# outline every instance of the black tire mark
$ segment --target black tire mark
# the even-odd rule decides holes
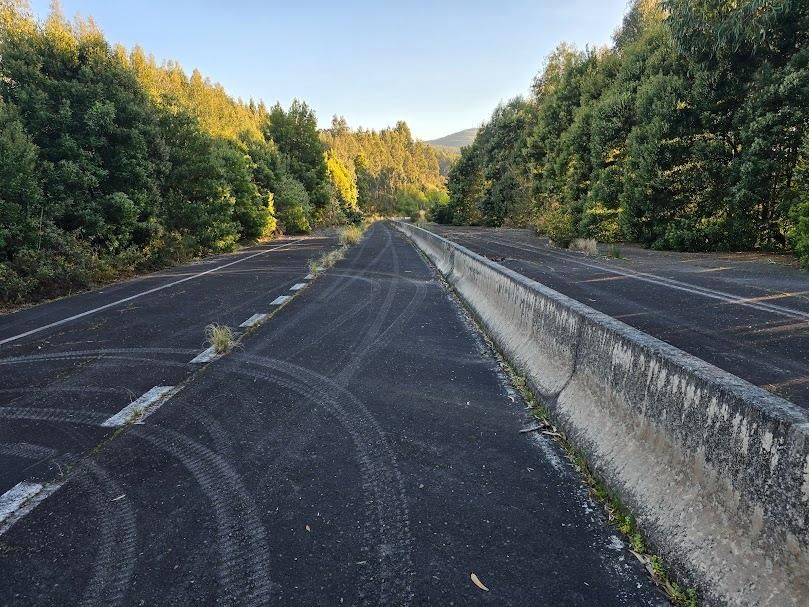
[[[246,606],[250,607],[268,605],[270,601],[269,552],[265,529],[261,522],[252,499],[244,487],[236,471],[219,455],[180,433],[155,426],[137,426],[131,431],[134,435],[152,444],[179,460],[192,475],[210,501],[217,524],[218,577],[219,589],[216,604],[237,607]]]
[[[409,605],[413,598],[412,584],[413,568],[411,557],[412,542],[407,501],[397,459],[380,426],[364,404],[342,386],[325,376],[288,362],[241,354],[228,362],[228,371],[253,379],[260,379],[286,387],[320,406],[336,419],[349,435],[354,443],[363,480],[363,490],[369,515],[363,531],[365,545],[375,547],[377,559],[362,580],[359,592],[363,605]],[[243,363],[248,363],[257,369],[248,371]]]
[[[87,493],[92,496],[92,501],[99,516],[98,535],[98,544],[91,578],[86,586],[79,607],[113,607],[121,604],[127,595],[137,558],[137,519],[131,502],[117,483],[113,481],[105,470],[91,461],[84,461],[82,467],[81,483],[88,487]]]

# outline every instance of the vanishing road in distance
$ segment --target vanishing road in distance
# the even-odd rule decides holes
[[[308,277],[307,262],[337,244],[333,237],[290,239],[174,269],[0,317],[0,583],[3,605],[514,605],[643,606],[668,604],[608,521],[557,444],[540,432],[524,432],[534,421],[480,335],[413,246],[390,225],[376,222],[343,261],[316,278]],[[235,350],[220,358],[205,355],[205,326],[215,321],[245,332]],[[24,511],[13,509],[14,501],[28,495]]]

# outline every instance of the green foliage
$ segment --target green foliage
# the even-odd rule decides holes
[[[274,141],[280,153],[285,170],[305,187],[311,201],[315,208],[322,207],[329,203],[331,192],[325,155],[326,149],[320,139],[314,112],[306,103],[295,99],[286,112],[278,103],[271,108],[265,128],[265,136]]]
[[[174,61],[159,65],[140,48],[111,47],[91,20],[67,21],[56,6],[45,22],[37,22],[24,2],[0,2],[0,248],[0,302],[30,301],[88,287],[134,271],[156,268],[210,252],[231,250],[239,242],[272,236],[279,226],[274,205],[279,204],[279,220],[292,232],[309,232],[315,207],[323,221],[346,221],[346,208],[356,220],[356,186],[344,167],[333,163],[331,180],[314,114],[305,103],[295,101],[286,112],[279,105],[268,111],[262,103],[236,101],[196,71],[189,76]]]
[[[426,209],[432,196],[441,196],[445,191],[444,177],[441,172],[437,152],[425,143],[414,140],[407,124],[401,121],[394,127],[379,131],[359,129],[355,130],[350,129],[344,118],[334,116],[331,128],[321,132],[321,139],[327,150],[328,171],[347,216],[351,216],[358,210],[371,214],[408,215],[415,209]]]
[[[572,239],[576,237],[576,233],[572,216],[568,211],[557,206],[556,208],[548,209],[538,216],[535,226],[536,231],[540,234],[544,234],[554,243],[565,248]]]
[[[536,225],[563,240],[570,236],[610,241],[633,240],[650,247],[695,250],[790,247],[806,258],[806,194],[799,174],[806,155],[805,142],[809,117],[809,13],[798,2],[759,0],[693,2],[689,0],[634,0],[615,36],[613,47],[580,51],[567,44],[558,45],[533,83],[531,98],[499,106],[450,171],[448,182],[451,199],[447,208],[435,211],[436,220],[458,223]]]
[[[280,179],[276,188],[275,199],[283,231],[290,234],[296,234],[307,233],[311,231],[310,219],[312,211],[309,196],[303,184],[294,177],[287,175]]]

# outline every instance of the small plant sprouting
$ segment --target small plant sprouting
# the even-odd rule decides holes
[[[234,336],[232,330],[227,326],[214,323],[206,326],[206,342],[211,345],[217,354],[224,354],[231,350],[235,342]]]
[[[349,225],[341,230],[339,238],[341,245],[346,247],[356,245],[362,237],[364,230],[363,226],[353,225]]]

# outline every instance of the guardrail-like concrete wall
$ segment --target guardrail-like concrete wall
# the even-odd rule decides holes
[[[700,587],[710,604],[807,607],[809,601],[809,415],[804,410],[676,348],[416,226],[397,222],[398,227],[429,257],[477,317],[494,342],[529,381],[534,391],[543,398],[552,415],[608,486],[625,502],[655,547]]]

